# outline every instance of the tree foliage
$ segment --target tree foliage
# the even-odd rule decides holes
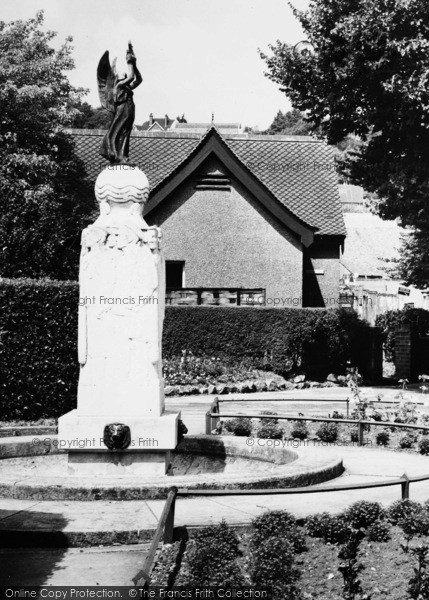
[[[32,277],[75,278],[77,274],[80,232],[95,207],[86,194],[87,186],[82,178],[84,171],[83,166],[75,156],[71,140],[63,131],[77,115],[75,107],[84,91],[71,86],[66,74],[74,66],[71,54],[70,38],[56,51],[50,44],[56,34],[50,31],[43,31],[43,12],[38,12],[34,18],[26,21],[0,22],[0,239],[0,275],[7,277],[27,276]]]
[[[297,48],[279,41],[270,47],[272,55],[261,53],[268,67],[268,75],[290,98],[294,107],[306,113],[306,118],[313,128],[318,128],[329,144],[339,144],[349,135],[358,136],[362,142],[357,149],[344,157],[343,169],[351,181],[378,195],[380,216],[388,219],[399,218],[403,226],[410,226],[421,232],[427,248],[429,237],[429,25],[429,4],[424,0],[311,0],[308,11],[293,10],[314,50],[310,52],[299,52]],[[417,264],[423,256],[421,252],[402,270],[413,283],[427,283],[429,273],[426,268],[416,271]]]
[[[270,126],[264,133],[270,135],[280,134],[285,135],[310,135],[310,126],[306,123],[304,114],[297,109],[292,109],[294,110],[283,113],[279,110]]]
[[[76,114],[70,125],[72,128],[85,129],[107,129],[110,124],[112,115],[108,111],[101,107],[95,108],[86,102],[79,101],[74,107]]]

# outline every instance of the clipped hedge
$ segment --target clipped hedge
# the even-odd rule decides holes
[[[55,417],[75,408],[79,367],[77,360],[77,322],[79,291],[77,282],[20,279],[20,280],[0,280],[0,419],[34,419],[46,417]]]
[[[304,373],[310,378],[320,379],[331,373],[344,373],[348,359],[357,364],[360,357],[362,344],[366,341],[370,328],[368,324],[360,320],[354,311],[342,309],[315,309],[231,307],[191,306],[173,306],[168,308],[164,328],[164,357],[179,356],[185,348],[197,355],[219,356],[227,360],[241,361],[251,356],[254,367],[270,369],[282,375]]]
[[[164,328],[163,351],[165,357],[180,356],[185,348],[196,355],[215,356],[231,364],[250,359],[255,368],[271,369],[283,375],[304,373],[310,378],[321,378],[332,372],[339,374],[344,371],[348,360],[359,367],[359,360],[365,353],[362,349],[370,328],[351,311],[341,310],[273,308],[187,306],[183,307],[167,307]],[[78,376],[77,343],[78,283],[23,279],[0,281],[0,419],[32,419],[58,416],[75,407]]]

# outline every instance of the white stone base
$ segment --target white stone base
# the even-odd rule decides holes
[[[138,476],[151,477],[164,476],[168,471],[170,464],[170,452],[128,452],[127,450],[118,452],[113,451],[107,452],[69,452],[68,457],[68,474],[73,476],[92,477],[102,476],[107,477],[117,477]]]
[[[178,423],[181,413],[165,413],[160,416],[123,416],[119,406],[118,414],[107,417],[103,416],[90,416],[80,414],[76,408],[58,419],[58,440],[59,448],[71,452],[102,452],[111,453],[115,452],[106,447],[103,439],[105,426],[114,423],[120,423],[129,427],[131,435],[131,443],[127,448],[116,453],[126,452],[155,453],[174,449],[177,445]]]

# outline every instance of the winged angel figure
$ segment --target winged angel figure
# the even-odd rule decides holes
[[[141,84],[142,78],[136,64],[136,58],[130,42],[126,54],[126,60],[128,67],[128,73],[118,73],[116,69],[116,58],[110,66],[109,51],[105,52],[101,58],[97,70],[98,88],[101,105],[113,114],[109,129],[103,139],[99,153],[113,164],[125,164],[129,162],[129,142],[135,116],[135,105],[133,99],[133,90]]]

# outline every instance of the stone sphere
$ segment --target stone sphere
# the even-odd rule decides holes
[[[104,169],[98,176],[95,185],[95,195],[99,203],[109,201],[115,203],[124,203],[129,201],[146,204],[149,194],[149,183],[147,177],[138,167],[124,164],[120,165],[112,165]]]

